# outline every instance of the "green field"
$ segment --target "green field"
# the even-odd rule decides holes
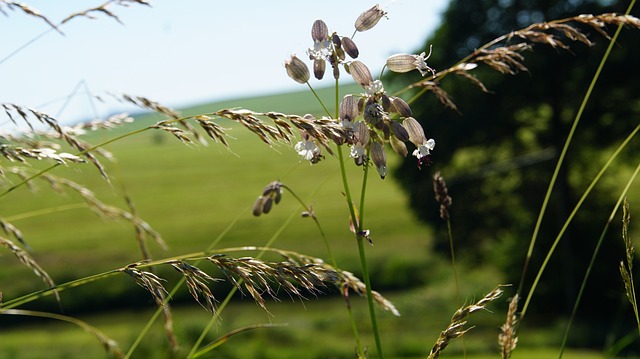
[[[357,249],[349,224],[337,159],[330,156],[315,166],[300,160],[290,145],[265,146],[255,135],[233,123],[222,121],[231,137],[229,150],[219,144],[185,145],[165,133],[150,130],[106,146],[118,160],[107,164],[112,183],[105,182],[90,164],[55,167],[51,174],[70,179],[92,190],[100,201],[124,208],[123,190],[134,200],[138,215],[160,233],[170,248],[167,252],[152,242],[148,242],[155,260],[203,250],[229,228],[216,248],[266,244],[277,231],[286,226],[272,245],[329,260],[327,251],[313,222],[299,216],[301,208],[288,192],[268,216],[252,217],[251,206],[266,184],[276,179],[282,181],[314,208],[340,268],[360,273]],[[409,212],[403,192],[391,178],[381,180],[373,170],[368,183],[366,226],[370,230],[374,245],[366,248],[374,285],[394,302],[403,316],[399,318],[380,312],[381,332],[389,357],[423,358],[456,309],[455,290],[446,261],[431,254],[431,227],[421,223]],[[124,266],[141,258],[132,226],[124,221],[113,221],[94,215],[75,192],[54,193],[44,181],[36,181],[32,190],[21,187],[2,198],[2,217],[21,229],[35,259],[60,283]],[[257,323],[287,323],[287,327],[263,329],[237,335],[211,357],[286,357],[351,358],[355,345],[342,299],[329,289],[327,298],[298,301],[269,302],[267,313],[248,298],[232,302],[209,337],[210,341],[230,330]],[[126,351],[155,309],[148,295],[125,275],[61,292],[63,308],[103,330]],[[74,326],[44,320],[0,329],[0,358],[30,358],[105,357],[104,353],[93,337]],[[321,115],[320,109],[310,92],[210,104],[184,110],[185,114],[209,112],[228,107],[245,107],[253,110],[303,114],[308,112]],[[0,252],[0,285],[4,301],[44,288],[41,282],[6,250]],[[467,353],[498,357],[496,339],[504,310],[478,315],[477,328],[464,340]],[[184,289],[175,313],[176,331],[187,350],[211,316],[197,305],[187,306],[188,295]],[[489,268],[462,268],[463,296],[468,304],[501,283],[501,277]],[[545,357],[556,354],[545,347],[557,347],[559,337],[553,329],[542,333],[532,329],[521,340],[523,358]],[[133,357],[167,357],[167,344],[158,324]],[[374,349],[365,300],[352,299],[364,345]],[[87,139],[96,144],[158,120],[143,115],[129,127],[91,134]],[[351,164],[348,168],[352,193],[359,193],[363,169]],[[38,308],[56,307],[50,297],[29,305]],[[448,351],[452,358],[462,354],[461,343],[454,343]],[[172,269],[159,272],[168,275],[170,288],[175,282]],[[390,152],[387,159],[392,169],[398,159]],[[598,357],[579,352],[565,357]],[[331,92],[321,90],[319,94],[331,102]],[[148,302],[148,307],[139,308],[139,302]],[[431,176],[430,170],[422,170],[423,176]]]

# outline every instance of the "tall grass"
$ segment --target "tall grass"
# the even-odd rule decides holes
[[[4,114],[15,124],[28,126],[27,132],[3,133],[0,151],[3,157],[0,167],[5,188],[0,194],[0,201],[11,201],[10,193],[26,189],[36,181],[45,181],[53,190],[76,194],[82,202],[73,208],[87,208],[107,219],[126,221],[133,227],[140,260],[118,267],[58,283],[30,253],[29,243],[20,229],[5,217],[0,217],[0,226],[6,234],[0,237],[0,244],[44,282],[45,289],[12,298],[0,298],[0,315],[43,317],[73,323],[94,336],[112,356],[129,358],[134,355],[155,321],[163,316],[168,346],[175,356],[200,357],[215,350],[232,336],[252,330],[267,330],[274,325],[255,324],[237,328],[207,343],[209,332],[218,325],[233,295],[239,291],[268,312],[268,298],[277,300],[283,295],[303,299],[322,295],[332,288],[343,296],[357,358],[372,356],[383,358],[385,354],[377,317],[380,309],[396,315],[401,313],[392,302],[373,288],[368,253],[377,249],[368,245],[385,240],[370,229],[370,213],[379,209],[368,205],[370,182],[384,179],[388,173],[387,155],[414,156],[419,169],[427,170],[437,141],[426,137],[421,124],[413,116],[410,105],[427,92],[433,92],[445,106],[456,108],[453,102],[439,84],[450,75],[464,76],[485,92],[485,86],[472,74],[477,65],[484,64],[506,75],[525,71],[524,52],[540,45],[569,50],[572,41],[592,45],[582,27],[594,29],[609,38],[607,26],[617,26],[619,30],[609,39],[612,45],[623,26],[640,28],[640,20],[628,15],[633,2],[626,14],[581,15],[529,26],[502,36],[480,47],[450,68],[438,72],[427,63],[430,54],[399,54],[389,57],[379,78],[374,78],[367,65],[359,60],[360,51],[355,41],[387,14],[378,4],[363,12],[354,22],[355,32],[349,37],[330,32],[326,23],[319,19],[311,25],[312,42],[307,52],[313,66],[293,55],[283,63],[288,77],[309,88],[324,113],[320,116],[234,108],[207,111],[185,116],[175,110],[142,96],[117,95],[113,98],[160,114],[164,118],[157,123],[128,130],[130,118],[120,115],[104,120],[67,127],[48,114],[22,105],[2,103]],[[179,141],[193,146],[210,140],[228,148],[230,139],[222,120],[230,121],[253,134],[268,147],[297,151],[301,159],[314,165],[320,162],[337,161],[342,193],[335,200],[343,205],[350,218],[343,232],[352,237],[362,279],[342,268],[334,250],[336,238],[327,237],[322,219],[297,188],[276,179],[262,188],[248,188],[256,197],[251,212],[265,220],[284,201],[294,201],[300,206],[300,215],[313,221],[314,227],[305,240],[319,239],[326,250],[326,258],[278,247],[277,243],[296,214],[291,215],[263,246],[222,247],[220,241],[238,228],[232,223],[204,249],[189,253],[171,253],[163,258],[154,258],[147,245],[150,240],[166,248],[162,235],[140,216],[120,174],[110,172],[102,162],[115,157],[105,149],[125,139],[152,132],[169,134]],[[53,312],[42,312],[25,309],[28,304],[47,296],[64,297],[67,290],[119,276],[128,278],[147,292],[158,309],[128,348],[124,349],[98,329],[78,319]],[[458,266],[455,257],[448,208],[452,201],[441,176],[435,175],[434,182],[436,199],[441,205],[441,217],[448,225],[458,309],[431,348],[425,347],[425,357],[438,358],[450,342],[469,332],[468,320],[471,314],[484,310],[507,290],[499,283],[490,283],[496,288],[470,305],[462,305]],[[191,348],[180,348],[181,337],[174,330],[171,300],[183,287],[210,317]],[[509,357],[516,348],[518,330],[545,266],[542,265],[520,311],[518,298],[524,298],[522,284],[518,282],[498,339],[503,359]],[[66,177],[52,174],[52,170],[62,165],[72,167],[82,163],[92,163],[100,177],[123,195],[119,205],[108,204],[98,199],[91,189]],[[145,1],[112,0],[98,7],[71,15],[56,24],[28,5],[11,1],[0,1],[0,9],[18,10],[41,19],[51,26],[52,31],[60,31],[68,21],[97,12],[119,20],[110,7],[116,4],[149,4]],[[403,72],[418,71],[424,77],[395,94],[386,93],[382,81],[384,71]],[[627,229],[630,221],[625,215],[626,264],[621,264],[621,270],[630,300],[637,316],[632,264],[633,248]],[[375,352],[362,339],[365,328],[356,320],[351,307],[353,293],[366,298],[370,333],[375,344]],[[529,261],[555,180],[554,175],[534,229],[522,275],[527,275]],[[594,77],[576,118],[556,168],[557,175],[599,72]],[[333,95],[328,99],[321,97],[312,84],[311,75],[318,80],[331,76],[334,87]],[[102,141],[87,143],[84,133],[121,126],[119,134]],[[360,86],[360,92],[339,97],[340,81],[349,76]],[[636,133],[636,129],[603,166],[593,185]],[[220,281],[230,282],[230,289],[223,298],[218,296],[215,283]],[[31,215],[41,215],[69,209],[56,206]],[[161,275],[175,269],[178,279],[173,283]],[[350,172],[353,165],[360,168],[356,182]],[[412,98],[405,100],[399,96],[417,89]],[[566,228],[583,200],[564,224]],[[591,186],[584,193],[583,199],[589,195]],[[555,244],[563,237],[560,231]]]

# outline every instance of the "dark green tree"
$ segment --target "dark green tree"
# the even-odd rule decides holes
[[[428,137],[436,139],[436,147],[432,154],[433,165],[416,172],[416,159],[408,156],[394,173],[410,198],[411,206],[419,218],[441,228],[434,247],[445,255],[449,254],[446,227],[439,218],[438,204],[434,200],[432,175],[439,170],[446,180],[453,202],[451,216],[454,240],[459,257],[468,264],[489,262],[499,267],[516,287],[520,284],[524,261],[538,214],[555,166],[580,104],[608,44],[608,40],[595,30],[583,28],[595,45],[591,47],[575,41],[568,50],[536,43],[530,51],[522,53],[527,70],[506,76],[482,64],[471,72],[486,86],[488,92],[482,91],[466,78],[448,75],[438,85],[457,106],[456,110],[444,106],[433,93],[427,92],[411,104],[415,117],[422,122]],[[640,98],[640,77],[634,74],[640,58],[640,30],[626,29],[622,33],[590,99],[555,185],[523,286],[525,295],[544,257],[563,224],[592,179],[615,148],[639,124]],[[561,1],[499,0],[462,1],[454,0],[444,14],[439,29],[426,42],[424,49],[433,44],[433,53],[428,62],[438,70],[451,66],[484,44],[502,35],[535,23],[583,14],[625,13],[627,2],[574,0]],[[628,177],[628,166],[637,166],[639,141],[635,138],[625,153],[624,161],[610,171],[624,174],[598,187],[585,203],[561,241],[534,295],[528,315],[546,318],[569,314],[596,243],[623,185]],[[624,295],[617,264],[624,254],[617,217],[602,248],[581,305],[578,318],[591,325],[588,335],[580,333],[582,341],[573,343],[601,346],[606,335],[627,316],[631,319],[633,313],[622,307]],[[391,77],[393,85],[398,88],[406,86],[405,77]],[[515,37],[508,44],[519,43]]]

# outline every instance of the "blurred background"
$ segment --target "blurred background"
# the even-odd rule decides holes
[[[390,174],[384,181],[373,175],[368,181],[367,222],[374,244],[366,249],[374,288],[393,301],[403,316],[380,312],[382,337],[390,358],[423,358],[458,306],[483,296],[498,284],[513,284],[495,306],[469,323],[475,327],[465,338],[465,345],[455,341],[447,351],[450,356],[497,357],[497,334],[506,310],[506,300],[521,282],[523,263],[546,190],[578,109],[609,41],[593,30],[587,30],[594,47],[576,43],[567,51],[537,45],[524,55],[528,71],[508,76],[481,65],[472,72],[490,91],[485,93],[466,79],[449,76],[440,84],[458,108],[447,108],[430,92],[411,104],[414,116],[436,142],[432,165],[418,170],[414,158],[401,158],[388,151]],[[95,19],[75,18],[53,30],[46,22],[0,3],[0,50],[0,102],[35,107],[67,125],[124,111],[135,113],[135,122],[124,127],[87,134],[86,140],[96,144],[156,122],[162,118],[110,99],[108,93],[141,95],[190,115],[239,106],[257,111],[323,115],[322,108],[307,88],[288,79],[282,63],[292,53],[304,58],[313,21],[322,18],[332,31],[351,37],[356,16],[374,4],[362,1],[313,3],[288,1],[182,2],[156,1],[149,7],[136,4],[108,7],[121,22],[97,13]],[[186,146],[167,134],[148,131],[105,146],[118,160],[106,164],[113,181],[107,184],[90,165],[55,168],[52,175],[68,178],[93,191],[101,201],[126,209],[125,193],[135,202],[137,213],[167,241],[169,252],[149,241],[154,259],[200,251],[221,236],[219,248],[263,244],[282,230],[273,246],[329,259],[326,249],[312,222],[299,217],[300,206],[287,194],[268,216],[254,218],[250,207],[265,185],[278,178],[314,207],[340,267],[361,276],[356,245],[349,230],[337,162],[332,156],[311,167],[288,146],[265,147],[252,133],[230,122],[220,122],[232,137],[229,150],[218,144]],[[390,14],[373,29],[354,36],[363,61],[376,77],[388,56],[398,52],[419,53],[433,46],[429,65],[441,71],[498,36],[539,22],[577,15],[627,11],[628,2],[585,0],[547,1],[404,1],[381,4]],[[634,73],[640,54],[640,32],[624,28],[597,83],[557,179],[523,285],[525,295],[553,241],[597,172],[638,124],[640,83]],[[35,259],[60,283],[116,268],[141,259],[130,224],[97,217],[74,191],[53,192],[45,181],[34,181],[34,188],[13,191],[0,200],[1,217],[21,229]],[[585,272],[621,190],[636,167],[639,142],[634,138],[595,188],[568,227],[534,295],[513,358],[555,357]],[[329,288],[326,296],[305,301],[268,302],[269,314],[246,297],[237,297],[207,341],[250,323],[288,323],[288,327],[264,329],[238,335],[213,353],[213,357],[291,357],[352,358],[354,344],[343,299]],[[578,310],[566,357],[634,356],[638,350],[638,335],[617,266],[624,256],[619,212],[609,228]],[[153,312],[153,299],[127,277],[115,277],[62,292],[63,313],[85,319],[128,348]],[[0,318],[0,358],[105,356],[93,338],[76,328],[46,321]],[[0,287],[5,301],[43,288],[42,283],[7,250],[0,253]],[[196,340],[210,316],[183,290],[174,297],[176,330],[185,347]],[[445,177],[452,199],[451,224],[461,285],[461,302],[457,304],[446,223],[440,219],[431,178],[438,171]],[[103,3],[64,4],[32,0],[31,5],[56,24],[70,14]],[[160,322],[133,357],[169,357]],[[372,347],[365,300],[351,298],[365,344]],[[420,79],[419,74],[384,75],[383,82],[390,93]],[[332,79],[311,82],[327,105],[333,103]],[[27,304],[30,309],[60,311],[52,297]],[[344,75],[339,95],[363,92]],[[640,189],[634,184],[628,196],[633,214],[640,199]],[[179,277],[172,268],[158,268],[159,274],[173,284]],[[352,166],[348,175],[358,191],[362,169]],[[230,285],[223,282],[211,285],[222,300]],[[8,117],[0,117],[3,132],[16,129]]]

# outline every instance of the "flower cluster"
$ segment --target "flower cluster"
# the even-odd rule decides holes
[[[357,59],[359,51],[351,37],[339,36],[335,31],[330,35],[327,25],[321,20],[315,20],[310,33],[315,44],[306,51],[313,64],[314,78],[323,79],[327,62],[332,66],[334,79],[339,79],[341,66],[364,89],[364,93],[359,95],[345,95],[339,107],[339,122],[344,128],[345,137],[335,141],[338,145],[347,144],[350,148],[350,155],[358,166],[368,165],[371,160],[376,167],[381,178],[385,178],[387,174],[385,144],[389,144],[394,151],[402,156],[407,156],[408,152],[405,142],[410,142],[416,147],[412,154],[418,159],[418,168],[431,163],[430,153],[435,148],[435,141],[426,137],[422,127],[412,114],[409,104],[401,98],[387,95],[381,81],[373,78],[368,67]],[[390,57],[384,66],[391,71],[402,73],[417,70],[424,76],[428,73],[435,75],[435,71],[425,63],[431,54],[431,48],[428,55],[397,54]],[[303,131],[301,141],[294,146],[299,155],[312,163],[316,163],[323,158],[319,147],[313,137]],[[293,54],[284,64],[289,76],[299,83],[309,83],[310,72],[306,64]],[[372,29],[386,13],[377,4],[360,15],[355,23],[356,32]]]

